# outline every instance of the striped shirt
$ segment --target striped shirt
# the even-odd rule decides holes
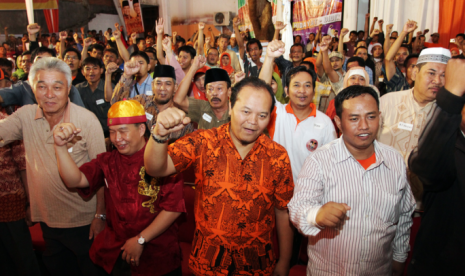
[[[365,170],[357,160],[350,154],[341,137],[322,147],[308,156],[299,175],[295,188],[293,197],[288,205],[291,220],[302,233],[309,236],[307,251],[309,258],[306,275],[390,275],[392,271],[392,261],[405,262],[409,248],[409,236],[412,223],[411,215],[415,207],[415,202],[407,181],[405,164],[401,155],[391,147],[374,141],[376,162]],[[340,230],[319,227],[314,220],[320,207],[330,201],[347,204],[352,209],[346,213],[349,218]]]

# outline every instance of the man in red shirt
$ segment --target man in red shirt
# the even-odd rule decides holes
[[[166,176],[184,171],[191,166],[195,167],[196,183],[196,200],[194,208],[196,227],[189,263],[189,267],[195,275],[288,275],[292,248],[293,230],[290,224],[287,204],[292,196],[294,187],[290,161],[285,149],[277,143],[268,138],[263,132],[268,124],[274,105],[274,95],[270,86],[263,81],[255,78],[246,78],[234,86],[230,99],[231,122],[209,130],[199,130],[180,139],[168,147],[167,142],[170,134],[184,127],[190,120],[183,111],[175,108],[166,109],[159,114],[144,156],[147,173],[156,176]],[[279,242],[279,261],[276,260],[272,239],[275,225]]]
[[[78,188],[78,192],[85,198],[91,195],[100,187],[104,186],[106,211],[106,227],[95,239],[90,250],[89,254],[93,262],[103,267],[107,273],[114,275],[122,275],[128,273],[135,275],[181,275],[181,254],[177,235],[178,227],[174,222],[181,212],[186,212],[183,197],[183,181],[180,176],[161,178],[153,178],[146,174],[143,159],[146,142],[144,135],[146,128],[144,124],[147,120],[143,106],[139,102],[131,100],[114,103],[108,113],[108,124],[110,131],[110,139],[117,150],[100,154],[96,158],[78,168],[69,155],[67,147],[67,142],[77,138],[80,131],[71,123],[62,123],[56,127],[54,133],[55,149],[59,171],[66,185],[70,188]]]

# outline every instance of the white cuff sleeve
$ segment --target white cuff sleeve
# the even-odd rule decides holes
[[[308,224],[312,227],[316,227],[321,228],[316,222],[316,216],[321,207],[322,206],[318,206],[310,209],[307,215],[307,220]]]

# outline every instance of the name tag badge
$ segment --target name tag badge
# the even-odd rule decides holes
[[[399,122],[398,124],[398,128],[401,129],[409,131],[412,131],[413,129],[413,124],[403,123],[405,122]]]
[[[153,95],[153,91],[148,90],[147,92],[146,90],[146,95],[151,96]]]
[[[104,99],[100,99],[96,101],[96,104],[99,105],[104,103],[105,102]]]
[[[148,121],[151,121],[153,117],[153,115],[149,113],[145,112],[146,117]]]
[[[212,119],[213,118],[209,115],[205,113],[202,115],[202,118],[206,121],[210,123]]]
[[[73,152],[73,147],[72,147],[68,149],[68,152],[71,153]]]
[[[315,129],[323,129],[324,125],[319,123],[315,123],[314,126]]]

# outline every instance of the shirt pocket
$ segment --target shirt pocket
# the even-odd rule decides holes
[[[80,136],[76,136],[71,142],[67,144],[68,150],[69,153],[71,157],[75,162],[78,166],[84,163],[80,163],[87,160],[88,159],[84,160],[87,156],[87,150],[88,152],[86,140]]]
[[[384,190],[376,187],[375,186],[374,191],[378,194],[374,198],[375,201],[373,203],[376,211],[376,215],[381,219],[381,221],[390,225],[397,224],[399,218],[400,212],[400,206],[402,195],[403,190],[398,190],[393,193]]]

